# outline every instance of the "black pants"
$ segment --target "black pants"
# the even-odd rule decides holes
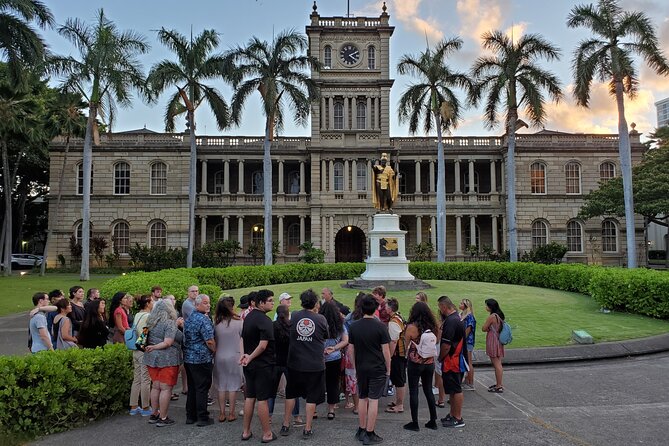
[[[209,415],[207,403],[208,393],[212,383],[213,363],[196,364],[184,363],[187,375],[188,389],[186,408],[186,417],[188,420],[201,421],[205,421],[209,419]]]
[[[434,364],[418,364],[408,360],[408,379],[411,417],[413,422],[418,422],[418,398],[419,378],[422,383],[423,392],[427,401],[430,414],[430,420],[436,420],[437,416],[434,395],[432,391],[432,386],[434,371]]]
[[[336,404],[339,402],[340,390],[339,383],[340,385],[341,367],[341,358],[339,359],[325,362],[326,368],[326,382],[327,404]]]

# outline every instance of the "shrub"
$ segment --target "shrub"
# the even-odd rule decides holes
[[[129,254],[131,259],[131,263],[136,269],[140,269],[144,271],[157,271],[165,269],[182,267],[186,265],[186,248],[172,248],[166,249],[158,247],[149,247],[140,245],[136,242],[135,246],[129,249]]]
[[[549,264],[557,264],[561,263],[562,259],[568,250],[566,246],[560,244],[555,242],[551,242],[546,245],[535,248],[529,254],[529,260],[536,263]]]
[[[430,242],[422,242],[414,246],[414,261],[430,261],[432,257],[434,251],[433,246]]]
[[[238,241],[234,240],[226,240],[224,241],[218,241],[207,243],[199,249],[194,250],[193,259],[195,264],[201,267],[225,267],[233,265],[235,263],[237,255],[242,249]]]
[[[109,345],[102,349],[73,349],[22,356],[0,356],[0,426],[5,433],[40,435],[55,433],[125,409],[133,377],[132,356],[124,345]]]
[[[299,248],[304,254],[299,257],[299,260],[305,263],[310,263],[319,264],[324,263],[325,251],[321,249],[314,247],[312,242],[309,241],[304,243],[299,246]]]

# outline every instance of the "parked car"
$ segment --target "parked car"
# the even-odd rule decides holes
[[[43,256],[30,254],[12,254],[11,259],[11,263],[12,269],[20,269],[36,267],[41,266],[43,260]],[[4,262],[0,266],[4,267]]]

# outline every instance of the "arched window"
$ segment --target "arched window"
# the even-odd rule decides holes
[[[222,171],[217,171],[214,176],[214,193],[217,194],[221,194],[223,193],[224,185],[224,177],[223,179],[224,172]]]
[[[618,252],[617,226],[615,222],[610,220],[606,220],[602,222],[601,234],[602,252]]]
[[[334,191],[344,191],[344,164],[341,162],[334,162]]]
[[[358,101],[356,108],[356,117],[357,129],[366,129],[366,113],[367,115],[366,104],[362,101]]]
[[[114,250],[120,254],[125,254],[129,252],[130,241],[129,230],[129,224],[123,221],[120,221],[115,224],[113,228],[112,235],[113,246]]]
[[[114,165],[114,195],[126,195],[130,193],[130,167],[128,163],[124,162],[119,162]]]
[[[464,193],[469,193],[469,172],[465,170],[463,177]],[[474,193],[478,193],[479,191],[479,173],[475,171],[474,174]]]
[[[78,163],[77,168],[77,195],[83,195],[83,186],[84,182],[83,177],[83,163]],[[91,169],[91,195],[93,192],[93,172],[94,174],[93,167]]]
[[[300,243],[300,224],[294,223],[288,226],[287,237],[287,247],[291,250],[295,250],[299,247]]]
[[[582,226],[580,222],[573,220],[567,223],[567,247],[569,252],[583,252],[582,233]]]
[[[344,127],[344,109],[343,102],[339,101],[334,103],[334,130],[342,130]]]
[[[167,249],[167,237],[166,226],[164,222],[160,221],[156,221],[151,224],[149,230],[149,246],[152,248]]]
[[[83,224],[81,220],[80,221],[76,223],[74,227],[73,234],[75,238],[75,242],[79,244],[83,243],[82,242],[82,232]],[[91,222],[89,232],[90,236],[92,236],[93,230],[93,226]]]
[[[332,66],[332,50],[331,46],[327,45],[324,48],[323,67],[329,70]]]
[[[616,167],[614,163],[610,162],[603,162],[600,166],[600,181],[605,182],[616,177]]]
[[[532,250],[546,245],[548,241],[548,225],[543,220],[537,220],[532,223]]]
[[[376,51],[374,46],[370,45],[368,48],[368,53],[367,57],[368,63],[368,69],[375,69],[376,67]]]
[[[225,224],[219,224],[215,226],[214,231],[214,241],[221,241],[225,240],[224,225]]]
[[[546,167],[544,163],[538,162],[534,162],[530,168],[531,190],[531,194],[546,194]]]
[[[252,243],[262,243],[264,240],[264,228],[263,224],[254,224],[252,227]]]
[[[356,167],[357,173],[357,191],[367,191],[367,178],[368,172],[366,163],[362,162],[358,162]]]
[[[570,162],[565,165],[565,172],[566,194],[581,194],[581,178],[580,165],[576,162]]]
[[[150,192],[151,195],[165,195],[167,192],[167,167],[165,163],[159,161],[152,164],[151,167]]]
[[[263,172],[261,171],[255,171],[252,175],[252,194],[263,194],[264,186]]]

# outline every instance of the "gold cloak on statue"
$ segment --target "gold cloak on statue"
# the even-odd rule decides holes
[[[376,168],[381,166],[380,165],[373,165],[372,168],[372,200],[373,206],[377,209],[384,210],[379,202],[377,193],[376,180],[378,175],[385,174],[388,176],[388,185],[390,190],[392,203],[394,205],[397,199],[399,192],[399,185],[395,177],[396,177],[395,172],[388,163],[382,172],[381,172]]]

